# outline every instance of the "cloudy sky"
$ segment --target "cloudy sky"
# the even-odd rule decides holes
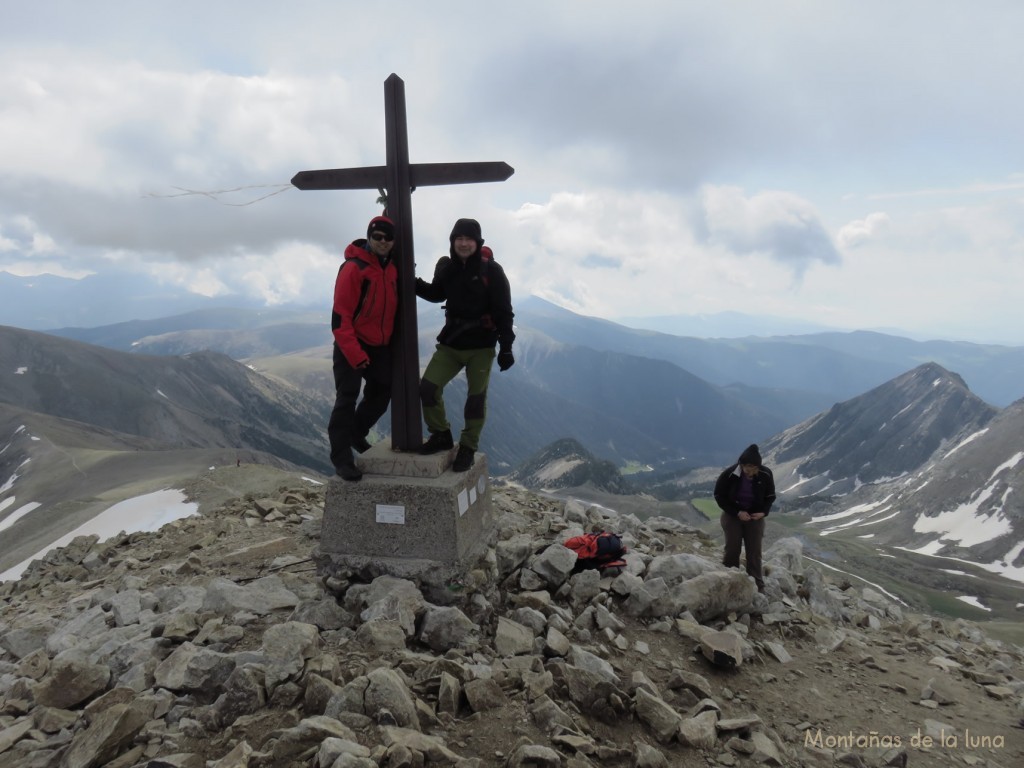
[[[917,336],[1024,344],[1024,84],[1024,4],[1013,0],[768,0],[697,2],[691,0],[459,2],[237,1],[0,0],[0,269],[16,275],[140,272],[205,295],[262,297],[268,304],[328,302],[343,245],[361,234],[377,210],[376,191],[299,192],[287,184],[298,170],[384,164],[384,80],[393,72],[405,80],[411,160],[417,162],[504,160],[516,169],[504,184],[422,188],[413,194],[416,261],[424,273],[446,249],[455,217],[477,217],[520,298],[534,293],[580,313],[610,318],[731,311],[812,321],[839,328],[895,328]]]

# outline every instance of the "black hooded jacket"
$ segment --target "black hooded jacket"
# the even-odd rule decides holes
[[[479,249],[464,262],[458,257],[444,256],[437,263],[431,283],[416,278],[416,295],[433,303],[446,302],[445,310],[446,322],[437,338],[438,342],[457,349],[479,349],[500,344],[500,349],[510,351],[514,340],[513,317],[509,282],[501,266],[492,259],[484,266]]]
[[[725,514],[736,516],[740,510],[735,501],[740,482],[741,469],[740,464],[736,463],[725,469],[719,477],[715,485],[714,494],[715,501]],[[753,478],[754,501],[752,507],[746,511],[753,513],[760,512],[767,516],[776,498],[776,493],[773,475],[770,469],[762,465],[757,474]]]

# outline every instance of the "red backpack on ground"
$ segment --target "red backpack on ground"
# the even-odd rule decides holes
[[[626,564],[622,557],[628,551],[618,534],[602,531],[595,533],[589,533],[569,538],[562,545],[576,552],[577,556],[576,570],[597,569],[604,571],[614,568],[623,568]]]

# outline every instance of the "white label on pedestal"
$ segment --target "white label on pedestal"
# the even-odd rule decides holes
[[[400,505],[386,505],[378,504],[376,507],[376,523],[403,525],[405,524],[405,507]]]
[[[486,486],[486,482],[485,475],[481,474],[477,481],[477,485],[478,493],[482,495],[484,492]]]
[[[457,497],[459,515],[463,516],[468,509],[469,505],[468,494],[466,490],[462,490]]]
[[[477,497],[477,492],[475,487],[469,487],[469,501],[470,505],[475,504]]]

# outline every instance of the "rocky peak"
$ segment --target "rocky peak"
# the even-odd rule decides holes
[[[624,515],[574,502],[556,502],[513,487],[492,490],[499,528],[485,556],[457,582],[430,585],[382,575],[369,581],[349,571],[323,579],[313,563],[323,507],[323,488],[297,481],[269,497],[236,499],[207,514],[176,521],[151,534],[123,534],[105,542],[84,537],[32,564],[20,581],[0,584],[0,763],[5,767],[327,768],[537,766],[585,767],[906,765],[1021,764],[1024,732],[1015,728],[1024,705],[1024,657],[1020,649],[987,638],[974,625],[912,615],[878,589],[830,581],[829,572],[804,559],[798,539],[781,539],[766,552],[767,590],[759,595],[744,572],[721,567],[717,543],[673,520]],[[621,531],[629,550],[626,567],[615,576],[580,569],[564,538],[598,527]]]
[[[926,363],[862,395],[835,405],[830,409],[783,432],[761,445],[767,462],[775,469],[777,486],[782,494],[842,494],[863,485],[906,475],[924,465],[940,447],[979,430],[999,412],[971,393],[961,377],[934,363]]]
[[[532,489],[564,489],[587,485],[593,488],[613,493],[627,494],[635,492],[628,480],[623,477],[612,462],[595,457],[575,439],[565,437],[550,444],[535,454],[510,475],[510,479]]]

